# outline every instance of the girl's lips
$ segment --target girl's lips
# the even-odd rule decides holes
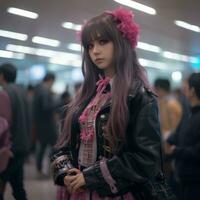
[[[99,58],[94,60],[96,61],[94,62],[99,63],[103,61],[103,59],[101,58]]]

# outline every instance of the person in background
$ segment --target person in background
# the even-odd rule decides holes
[[[164,155],[164,168],[168,181],[172,188],[174,188],[175,183],[174,172],[174,168],[173,161],[174,161],[172,152],[174,147],[174,145],[170,145],[167,141],[168,139],[174,132],[178,126],[181,120],[182,116],[182,108],[180,103],[177,99],[171,92],[171,88],[169,80],[160,78],[159,78],[155,80],[154,84],[155,90],[159,98],[158,99],[159,111],[159,115],[161,126],[162,137],[163,141]]]
[[[0,173],[0,182],[1,188],[5,188],[7,182],[9,182],[11,186],[13,191],[13,195],[16,200],[27,200],[26,192],[25,191],[23,182],[24,178],[23,173],[23,167],[26,157],[29,152],[30,144],[30,138],[29,133],[30,125],[28,119],[28,106],[25,89],[15,83],[17,72],[16,67],[11,64],[7,63],[0,66],[0,83],[3,87],[3,89],[0,93],[0,117],[4,118],[8,125],[8,130],[11,136],[11,151],[14,156],[10,159],[6,169]]]
[[[75,82],[74,89],[74,97],[77,95],[82,85],[82,82],[77,82],[76,84]]]
[[[180,121],[177,127],[174,132],[171,133],[166,142],[172,146],[179,146],[180,142],[182,138],[182,133],[185,128],[187,125],[191,111],[189,102],[185,94],[186,94],[187,80],[183,80],[182,85],[183,86],[179,89],[177,89],[173,92],[177,99],[180,103],[182,108],[182,116]],[[175,156],[174,156],[172,152],[172,155],[174,159],[174,182],[173,189],[176,195],[178,200],[182,200],[181,193],[180,188],[181,190],[180,179],[179,181],[178,170]]]
[[[35,87],[33,85],[29,84],[26,89],[27,100],[28,102],[29,113],[30,129],[31,141],[30,154],[31,154],[35,153],[36,145],[36,135],[35,126],[33,118],[34,118],[33,113],[33,107],[34,93]]]
[[[54,151],[65,146],[72,154],[74,168],[66,172],[70,175],[63,177],[64,186],[59,188],[57,200],[78,199],[121,199],[128,200],[139,199],[148,200],[149,196],[144,190],[145,185],[150,179],[154,179],[161,170],[161,156],[160,152],[161,148],[160,127],[158,116],[158,110],[156,97],[152,91],[146,77],[143,67],[139,64],[135,50],[136,48],[139,30],[138,26],[133,20],[132,12],[122,8],[119,8],[113,11],[108,11],[89,20],[82,28],[80,35],[83,48],[83,61],[82,69],[84,77],[83,83],[78,93],[69,105],[67,114],[61,137],[60,137]]]
[[[160,113],[161,127],[163,138],[164,139],[168,138],[171,133],[175,130],[179,123],[182,115],[182,109],[181,105],[176,97],[171,92],[171,88],[169,80],[159,78],[155,80],[154,84],[155,90],[159,98],[158,100]]]
[[[36,166],[38,173],[38,177],[41,178],[45,178],[47,177],[43,169],[43,160],[45,153],[45,151],[49,145],[51,147],[56,144],[57,136],[57,127],[55,118],[54,114],[56,109],[58,105],[57,102],[55,102],[53,94],[51,90],[51,88],[55,80],[55,75],[52,73],[47,73],[44,78],[42,83],[38,85],[35,89],[35,91],[33,103],[34,122],[36,134],[37,141],[36,154]]]
[[[59,128],[57,129],[59,129],[59,133],[63,126],[64,120],[66,116],[67,110],[67,106],[69,102],[70,102],[72,97],[71,96],[70,91],[69,93],[69,88],[67,85],[66,88],[64,92],[60,95],[60,105],[57,109],[56,111],[58,114],[57,123]]]
[[[6,169],[10,159],[13,155],[11,151],[11,145],[10,134],[8,128],[8,124],[5,118],[4,118],[0,116],[0,173],[1,173]],[[3,200],[4,189],[4,185],[0,183],[0,200]],[[1,178],[0,181],[1,183]]]
[[[178,175],[181,185],[181,200],[198,200],[200,196],[200,138],[200,82],[200,73],[193,73],[187,81],[186,96],[190,103],[191,107],[191,114],[188,120],[183,129],[181,129],[181,135],[179,143],[176,146],[173,153],[174,153],[176,160],[176,164]]]
[[[71,95],[69,91],[69,87],[67,85],[66,88],[64,92],[60,95],[60,106],[57,111],[58,112],[60,117],[59,116],[60,120],[63,120],[65,118],[66,112],[66,106],[71,100]]]

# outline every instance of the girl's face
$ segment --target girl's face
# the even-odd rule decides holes
[[[92,41],[88,44],[88,47],[89,55],[92,61],[98,68],[103,70],[105,74],[105,75],[113,77],[111,76],[113,76],[115,72],[113,64],[114,49],[114,45],[113,42],[106,39],[104,39],[100,37],[98,37],[98,38]]]

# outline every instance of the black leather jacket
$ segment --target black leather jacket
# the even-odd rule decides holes
[[[146,90],[143,91],[139,92],[135,95],[130,93],[128,97],[129,119],[126,135],[126,143],[116,155],[113,155],[107,159],[107,166],[112,177],[116,182],[116,187],[118,191],[116,194],[112,194],[110,187],[105,180],[101,172],[99,161],[97,160],[96,164],[87,168],[83,169],[83,173],[86,183],[86,188],[97,191],[100,196],[114,196],[123,194],[132,191],[134,194],[134,187],[146,183],[148,179],[154,178],[161,170],[161,166],[160,147],[161,143],[160,130],[160,126],[158,116],[158,111],[157,102],[154,94]],[[102,128],[105,124],[108,118],[111,104],[106,104],[101,110],[97,116],[96,121],[97,149],[97,158],[99,159],[105,155],[103,132]],[[80,139],[79,134],[80,132],[77,119],[78,114],[74,116],[72,127],[71,148],[74,160],[74,164],[77,168],[78,164],[77,157],[78,159],[79,143]]]

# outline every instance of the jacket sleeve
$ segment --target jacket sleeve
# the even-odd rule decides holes
[[[196,140],[195,144],[182,147],[177,146],[174,151],[175,155],[178,158],[176,159],[181,159],[186,161],[189,162],[192,160],[200,160],[199,158],[200,152],[200,137],[197,137]],[[190,135],[194,130],[196,133],[200,133],[200,127],[199,125],[198,129],[193,130],[191,128],[190,130]]]
[[[132,133],[126,133],[131,135],[128,141],[127,140],[127,145],[130,146],[128,151],[124,151],[123,153],[114,156],[110,159],[96,163],[95,165],[85,169],[83,172],[86,184],[86,187],[92,190],[96,190],[101,196],[108,196],[111,194],[123,193],[123,191],[127,191],[127,188],[134,187],[135,184],[141,184],[147,181],[147,178],[154,177],[160,168],[160,127],[158,117],[158,113],[157,102],[154,100],[144,106],[140,111],[136,120],[136,124],[135,128],[130,129]],[[135,124],[135,120],[130,118],[130,124]],[[135,144],[136,148],[130,148]]]

